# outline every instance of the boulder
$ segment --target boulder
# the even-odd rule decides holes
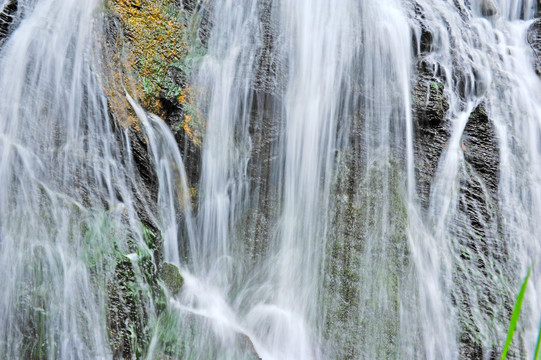
[[[168,289],[172,294],[177,294],[181,289],[183,285],[184,281],[183,277],[181,276],[179,268],[175,265],[167,262],[162,263],[162,268],[160,272],[160,277]]]

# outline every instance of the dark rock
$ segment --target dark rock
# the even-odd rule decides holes
[[[490,120],[483,104],[480,104],[471,114],[465,127],[461,144],[466,164],[461,182],[459,200],[460,219],[455,224],[453,229],[459,242],[464,266],[456,270],[456,284],[462,284],[464,278],[468,278],[468,283],[474,284],[475,296],[472,297],[472,290],[460,285],[456,295],[458,299],[459,317],[462,324],[460,340],[460,347],[465,359],[476,359],[486,357],[485,353],[490,353],[491,349],[480,341],[479,317],[475,318],[472,314],[480,310],[484,317],[496,321],[506,322],[505,313],[495,313],[494,309],[504,308],[511,300],[506,292],[499,285],[492,274],[496,273],[506,262],[506,251],[499,232],[499,215],[495,205],[497,201],[499,170],[499,150],[494,126]]]
[[[182,9],[190,14],[193,14],[194,10],[196,10],[198,1],[196,0],[175,0],[175,5],[178,7],[182,6]]]
[[[483,16],[485,16],[490,17],[495,15],[498,13],[498,9],[496,5],[493,0],[481,0],[480,4],[481,8],[481,12]]]
[[[449,106],[444,95],[444,85],[438,79],[431,77],[433,78],[424,78],[419,81],[414,88],[414,111],[421,126],[428,126],[432,127],[441,125]]]
[[[248,175],[251,180],[250,190],[251,208],[246,213],[240,223],[239,229],[246,242],[248,256],[254,259],[264,254],[267,247],[268,235],[273,227],[277,216],[276,212],[280,198],[274,177],[280,167],[280,147],[279,142],[283,135],[284,128],[283,113],[283,105],[281,101],[281,94],[285,91],[287,73],[285,56],[277,51],[282,48],[275,43],[279,40],[280,24],[274,13],[274,7],[277,3],[270,0],[263,0],[258,3],[258,12],[260,27],[259,39],[262,43],[253,65],[255,76],[251,85],[253,90],[249,106],[251,110],[249,131],[252,143],[252,151],[248,168]]]
[[[494,127],[487,114],[484,105],[479,105],[470,116],[464,131],[464,137],[463,142],[465,159],[473,168],[482,179],[485,185],[490,192],[491,199],[496,201],[498,185],[499,153],[497,141]]]
[[[541,19],[538,19],[532,24],[528,30],[528,41],[534,53],[536,61],[535,63],[535,67],[537,74],[541,76]],[[540,6],[541,9],[541,3]]]
[[[6,38],[10,31],[11,25],[14,19],[14,16],[18,9],[18,4],[17,0],[11,0],[6,3],[0,13],[0,39]]]
[[[213,8],[214,4],[212,1],[204,0],[188,0],[183,2],[183,6],[187,9],[189,13],[197,16],[198,24],[198,37],[201,44],[204,48],[208,48],[208,42],[213,25]],[[193,4],[197,2],[197,5]]]
[[[137,348],[142,349],[144,343],[148,342],[149,336],[145,330],[148,316],[140,300],[141,294],[135,284],[135,273],[130,260],[126,258],[118,262],[113,278],[109,281],[108,290],[107,324],[109,331],[109,340],[113,354],[113,358],[118,359],[127,359],[134,358]]]
[[[196,188],[199,181],[200,173],[201,151],[200,146],[194,142],[182,127],[179,125],[183,123],[186,114],[183,105],[174,99],[170,100],[164,95],[160,100],[162,104],[164,112],[164,120],[172,131],[181,153],[188,179],[188,187]],[[167,75],[173,85],[185,89],[187,82],[187,77],[185,73],[172,65],[168,70]]]
[[[513,301],[500,286],[492,274],[497,273],[506,260],[506,251],[499,232],[500,221],[496,205],[497,201],[499,170],[499,156],[498,145],[494,127],[484,106],[480,104],[471,114],[465,127],[460,146],[464,152],[465,165],[462,170],[458,212],[451,226],[451,230],[458,241],[460,261],[453,273],[454,281],[457,285],[452,294],[453,301],[460,325],[459,335],[460,359],[474,359],[487,358],[493,351],[490,345],[481,341],[481,333],[485,319],[505,323],[510,315],[503,311],[495,313],[494,309],[501,309]],[[419,68],[419,77],[413,88],[413,113],[416,132],[415,149],[418,190],[422,206],[428,208],[430,201],[430,191],[441,157],[450,137],[450,125],[446,115],[448,107],[442,83],[432,75],[435,71],[429,66],[421,62]],[[471,291],[476,291],[473,297]]]
[[[412,97],[413,103],[413,115],[416,132],[416,139],[415,143],[416,151],[416,170],[418,178],[417,184],[419,193],[423,206],[427,207],[429,203],[430,187],[437,168],[441,155],[450,135],[445,117],[449,107],[447,100],[444,94],[444,85],[436,78],[431,75],[426,65],[422,65],[418,68],[420,73],[417,83],[414,85]]]
[[[279,98],[263,92],[254,92],[252,99],[250,125],[249,130],[252,142],[252,150],[248,167],[248,174],[251,181],[251,192],[250,196],[252,209],[246,213],[246,217],[242,221],[242,231],[248,247],[249,256],[256,258],[264,254],[267,246],[268,235],[274,225],[280,196],[274,182],[273,176],[280,165],[280,153],[279,142],[283,133],[283,120],[281,116],[281,103]]]
[[[427,53],[431,51],[433,42],[433,36],[426,23],[424,15],[424,11],[420,4],[419,5],[416,1],[414,5],[414,10],[416,19],[420,25],[421,29],[420,39],[413,39],[413,44],[417,46],[418,43],[421,54]],[[417,52],[417,47],[415,47],[413,52]]]
[[[263,43],[256,56],[255,67],[255,77],[253,87],[257,92],[262,92],[275,95],[283,93],[286,87],[287,67],[287,62],[283,54],[277,51],[282,48],[275,43],[279,40],[280,25],[279,20],[273,14],[273,0],[264,0],[259,2],[259,19],[261,26],[261,40]]]

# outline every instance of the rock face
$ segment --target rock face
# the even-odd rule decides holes
[[[457,313],[459,335],[458,342],[461,359],[495,358],[499,353],[499,349],[493,347],[483,336],[488,332],[486,323],[506,324],[511,314],[513,300],[507,289],[503,288],[494,275],[506,264],[506,250],[500,232],[501,219],[497,207],[497,198],[499,179],[499,148],[495,130],[485,104],[481,103],[470,114],[462,135],[460,145],[464,158],[464,164],[460,171],[460,193],[457,213],[453,215],[453,223],[450,229],[456,242],[453,246],[460,260],[456,262],[453,272],[453,281],[455,285],[450,298]],[[437,72],[423,60],[431,49],[425,45],[418,57],[418,70],[412,91],[413,104],[412,108],[415,130],[415,158],[418,192],[423,208],[429,209],[431,192],[437,170],[451,135],[452,120],[447,113],[449,109],[446,93],[451,92],[463,97],[465,92],[458,81],[454,81],[456,89],[445,89],[446,84],[444,76],[438,78]],[[529,38],[533,48],[540,48],[535,46],[538,32],[539,21],[530,27]],[[491,16],[492,12],[484,9],[484,16]],[[424,34],[424,40],[432,37]],[[467,283],[462,279],[468,279]],[[517,353],[517,347],[513,351]]]
[[[201,113],[194,104],[199,92],[190,87],[187,80],[191,71],[191,63],[203,55],[205,51],[200,37],[191,34],[187,28],[188,19],[202,26],[206,24],[203,18],[197,13],[193,2],[186,2],[186,8],[172,0],[158,2],[144,1],[109,0],[106,5],[111,9],[105,21],[106,44],[103,51],[107,68],[111,70],[106,75],[105,88],[113,118],[124,128],[129,128],[138,131],[138,120],[124,96],[125,89],[148,111],[159,115],[169,126],[177,141],[185,163],[190,187],[195,188],[199,178],[200,147],[203,130],[203,121]],[[142,175],[147,178],[152,175],[145,164],[142,169]],[[133,142],[138,144],[137,134],[130,130],[130,135],[135,135]]]
[[[10,26],[14,20],[14,16],[18,9],[18,4],[17,0],[11,0],[7,1],[0,12],[0,46],[1,44],[1,40],[5,38],[9,34]]]
[[[197,92],[188,85],[187,78],[191,70],[185,60],[189,56],[200,56],[204,51],[197,39],[188,44],[189,38],[186,32],[186,24],[180,20],[196,16],[196,2],[130,0],[107,0],[108,11],[104,24],[103,59],[105,66],[104,90],[108,100],[110,116],[117,130],[119,143],[124,141],[125,133],[129,137],[131,152],[138,176],[139,203],[135,204],[140,220],[145,226],[147,249],[138,249],[137,260],[120,256],[108,287],[108,310],[107,321],[114,358],[142,358],[148,349],[151,337],[156,339],[161,358],[172,358],[178,354],[178,322],[175,315],[167,310],[164,286],[172,296],[181,290],[184,281],[177,266],[163,261],[163,246],[161,238],[147,211],[152,211],[157,201],[158,179],[149,153],[148,142],[140,128],[139,120],[125,96],[126,91],[150,112],[159,115],[172,131],[182,154],[188,178],[188,186],[195,189],[199,180],[200,152],[202,129],[199,125],[200,113],[194,104]],[[149,301],[155,305],[152,309],[147,308]],[[155,335],[148,330],[153,328],[158,329]],[[179,16],[185,11],[188,16]],[[168,340],[173,335],[176,341]],[[194,196],[195,203],[195,191],[190,191]]]
[[[416,170],[418,178],[418,189],[423,205],[427,208],[430,194],[430,186],[435,175],[439,160],[445,145],[450,136],[447,120],[445,119],[446,113],[449,108],[444,92],[444,85],[440,80],[432,76],[426,65],[421,64],[419,68],[419,73],[417,81],[413,89],[413,105],[414,123],[417,135],[415,144],[417,165]]]
[[[137,291],[134,283],[135,275],[133,267],[130,261],[126,258],[119,262],[116,267],[114,277],[109,283],[108,316],[108,329],[110,333],[110,343],[114,358],[120,358],[129,359],[136,353],[141,351],[149,339],[149,334],[145,331],[146,323],[148,319],[141,301],[141,293]]]
[[[512,299],[491,274],[497,273],[499,268],[506,262],[505,245],[501,241],[499,226],[500,220],[497,205],[499,170],[499,156],[498,143],[495,131],[484,104],[480,104],[471,113],[464,129],[460,145],[463,152],[465,162],[462,170],[458,209],[451,230],[458,242],[455,250],[460,256],[460,265],[456,265],[453,282],[457,284],[452,294],[452,301],[457,310],[459,325],[459,342],[461,359],[471,359],[490,358],[498,354],[498,349],[487,348],[487,344],[480,340],[486,331],[483,327],[487,320],[506,323],[511,314]],[[447,114],[449,108],[443,83],[433,75],[433,70],[421,64],[418,69],[418,75],[413,90],[413,113],[416,132],[415,147],[417,183],[422,206],[427,209],[430,205],[431,188],[440,161],[451,135],[450,130],[451,124]],[[468,279],[468,286],[462,279]]]
[[[488,349],[480,340],[483,331],[481,328],[485,318],[505,323],[510,314],[507,308],[513,301],[490,274],[496,273],[498,268],[505,264],[505,253],[498,227],[500,220],[496,208],[497,200],[499,165],[499,153],[494,126],[490,120],[482,103],[471,113],[465,128],[461,144],[466,162],[464,179],[461,184],[459,210],[460,225],[456,225],[454,230],[459,240],[459,251],[463,263],[467,264],[467,268],[459,267],[456,271],[457,292],[453,294],[453,300],[460,311],[459,316],[462,327],[460,338],[461,349],[465,359],[476,359],[496,354],[498,349]],[[459,278],[466,278],[475,284],[475,289],[465,287]],[[482,315],[474,314],[480,309]],[[503,312],[494,311],[503,308]]]
[[[541,19],[538,19],[532,24],[528,30],[528,41],[533,50],[536,61],[535,66],[537,74],[541,76]],[[540,3],[539,9],[541,9],[541,5]]]

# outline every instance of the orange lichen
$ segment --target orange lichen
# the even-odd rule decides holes
[[[197,94],[192,87],[187,86],[184,90],[182,90],[178,98],[178,100],[183,106],[185,114],[183,121],[181,125],[185,132],[190,138],[195,145],[198,146],[201,144],[202,134],[204,126],[202,119],[202,115],[199,109],[195,106],[196,102],[196,96]]]
[[[131,89],[136,88],[135,81],[132,77],[124,76],[123,68],[129,68],[133,62],[133,58],[129,55],[121,60],[120,52],[110,46],[106,46],[102,54],[104,61],[107,65],[104,69],[105,77],[102,86],[107,97],[110,112],[119,125],[124,128],[133,127],[137,130],[139,130],[138,118],[125,95],[124,85]]]
[[[117,39],[115,56],[110,56],[109,63],[114,62],[109,79],[110,87],[105,91],[110,99],[110,106],[113,113],[123,112],[116,117],[125,119],[118,122],[124,126],[136,126],[135,113],[126,110],[126,100],[122,91],[120,83],[129,88],[130,94],[136,98],[147,110],[164,117],[163,100],[177,102],[184,111],[185,115],[181,123],[174,126],[174,130],[183,130],[195,145],[199,146],[201,142],[202,128],[202,116],[196,105],[196,94],[192,89],[186,86],[182,87],[174,83],[168,72],[172,66],[178,66],[191,53],[186,45],[187,31],[180,12],[174,5],[174,0],[108,0],[107,7],[120,21],[124,37]],[[121,60],[118,54],[122,54]]]
[[[161,93],[164,91],[176,93],[181,89],[170,89],[175,86],[167,77],[168,66],[186,56],[186,45],[184,39],[184,27],[181,20],[179,11],[174,8],[173,0],[110,0],[109,6],[120,19],[126,40],[124,49],[134,60],[132,66],[139,80],[138,89],[138,94],[144,105],[149,111],[162,115],[162,105],[160,101]]]

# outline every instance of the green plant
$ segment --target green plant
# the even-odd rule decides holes
[[[438,82],[432,82],[431,85],[432,89],[437,90],[443,89],[443,84]]]
[[[539,355],[541,339],[541,327],[540,325],[540,330],[538,336],[536,348],[534,358],[534,360],[538,360],[539,359]]]
[[[501,360],[505,360],[507,356],[508,351],[510,347],[519,317],[525,292],[527,285],[531,272],[532,267],[530,267],[528,271],[525,279],[518,294],[514,308],[511,318],[510,324],[507,337],[505,344],[504,349],[501,356]],[[537,357],[537,350],[536,355]]]

